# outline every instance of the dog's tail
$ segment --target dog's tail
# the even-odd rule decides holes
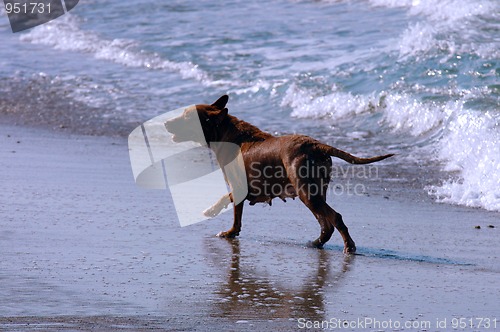
[[[390,157],[395,154],[389,154],[367,158],[360,158],[352,155],[346,152],[328,145],[321,143],[315,146],[321,152],[328,154],[328,155],[342,159],[349,163],[354,164],[367,164],[383,160]]]

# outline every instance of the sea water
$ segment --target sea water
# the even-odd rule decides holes
[[[126,122],[131,118],[145,120],[184,105],[213,102],[222,94],[230,94],[229,111],[235,115],[273,133],[303,133],[361,156],[389,153],[397,153],[390,165],[403,181],[418,181],[426,169],[438,169],[440,174],[422,186],[422,190],[442,202],[500,211],[500,2],[493,0],[326,0],[217,1],[83,0],[69,13],[51,22],[20,33],[12,34],[4,9],[0,11],[0,95],[12,93],[14,84],[34,93],[25,94],[35,109],[42,92],[45,99],[64,97],[69,106],[75,103],[101,110],[102,119],[112,117]],[[54,99],[54,107],[66,108]],[[38,111],[50,113],[50,108]]]

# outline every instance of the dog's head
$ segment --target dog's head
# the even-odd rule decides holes
[[[228,108],[225,108],[229,97],[224,95],[211,105],[202,104],[187,108],[179,117],[170,120],[165,123],[165,126],[168,131],[173,134],[172,139],[176,142],[194,141],[203,144],[218,140],[220,137],[221,124],[227,116],[228,112]],[[200,124],[202,129],[200,132]]]

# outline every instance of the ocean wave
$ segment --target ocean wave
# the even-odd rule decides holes
[[[496,32],[498,28],[499,9],[498,2],[487,0],[468,1],[464,0],[408,0],[404,1],[384,0],[370,0],[370,5],[394,8],[406,8],[409,16],[416,18],[417,22],[410,23],[407,29],[401,34],[398,45],[400,60],[405,60],[413,57],[434,56],[444,53],[444,61],[448,60],[451,56],[462,53],[474,54],[482,58],[494,59],[498,58],[500,54],[496,40]],[[471,29],[471,26],[483,27],[480,29]]]
[[[391,8],[406,7],[411,7],[416,0],[369,0],[369,3],[373,6],[387,7]]]
[[[395,8],[405,10],[410,19],[407,27],[397,39],[391,41],[391,45],[386,50],[399,52],[399,60],[401,61],[438,56],[443,56],[442,61],[446,61],[454,55],[465,53],[473,54],[486,59],[497,59],[500,55],[497,39],[497,32],[499,28],[500,9],[497,1],[491,0],[368,0],[369,5],[378,8]],[[331,3],[348,2],[336,0],[324,0],[323,2]]]
[[[433,131],[437,130],[444,125],[447,120],[457,107],[454,102],[449,102],[443,105],[436,103],[420,101],[406,94],[390,94],[383,97],[384,104],[383,111],[383,119],[381,122],[391,127],[393,131],[408,133],[415,137],[421,136]]]
[[[420,15],[424,16],[431,21],[444,23],[459,22],[457,21],[463,22],[468,19],[482,15],[494,14],[495,9],[498,9],[498,4],[490,0],[478,0],[474,1],[464,0],[413,0],[410,12],[411,15]]]
[[[209,78],[208,74],[201,69],[197,65],[190,62],[176,62],[164,59],[159,55],[155,53],[150,53],[139,50],[138,44],[132,40],[118,39],[108,40],[103,38],[98,34],[93,32],[80,29],[78,17],[69,13],[59,18],[34,28],[19,37],[22,41],[37,44],[47,45],[59,50],[84,52],[92,54],[95,58],[112,61],[119,64],[131,67],[140,67],[157,70],[165,70],[179,73],[182,78],[187,79],[193,79],[207,85],[215,84]]]
[[[450,172],[450,180],[428,187],[428,193],[437,197],[437,201],[475,207],[480,207],[490,210],[500,211],[500,137],[500,114],[494,111],[486,112],[468,109],[465,105],[469,101],[484,95],[485,91],[476,88],[455,93],[460,97],[444,102],[422,101],[406,93],[385,92],[369,95],[354,95],[348,92],[336,91],[323,95],[314,90],[301,88],[293,83],[286,92],[281,105],[292,108],[291,116],[299,118],[318,118],[347,119],[364,114],[380,113],[379,125],[397,134],[409,135],[416,138],[415,143],[421,144],[423,138],[432,137],[425,142],[428,151],[432,151],[432,155],[436,155],[436,161],[444,166],[444,170]]]
[[[394,130],[408,133],[417,138],[432,132],[435,139],[428,143],[428,151],[436,152],[438,161],[443,164],[444,171],[450,172],[450,179],[438,184],[427,187],[428,193],[436,197],[439,202],[483,208],[494,211],[500,211],[500,144],[500,114],[495,110],[487,112],[469,109],[465,106],[467,101],[474,98],[480,90],[464,91],[462,98],[442,103],[418,101],[407,96],[395,95],[390,95],[385,98],[386,107],[383,108],[383,123],[388,125]]]
[[[500,56],[500,52],[497,45],[497,42],[492,39],[478,42],[479,39],[485,39],[485,35],[479,36],[467,36],[466,31],[467,27],[444,27],[424,21],[411,24],[402,34],[398,43],[399,53],[399,60],[406,60],[414,58],[419,59],[436,56],[441,56],[441,62],[448,61],[450,58],[464,54],[474,55],[484,59],[495,59]]]
[[[466,53],[489,59],[497,58],[499,54],[495,34],[490,31],[497,31],[498,23],[498,4],[488,0],[480,1],[472,1],[454,0],[444,1],[428,0],[426,1],[419,1],[418,5],[412,6],[409,12],[412,16],[425,17],[425,21],[420,24],[411,25],[403,35],[400,45],[400,55],[403,57],[414,54],[426,54],[435,55],[436,50],[443,52],[449,56]],[[489,25],[496,26],[494,30],[486,31],[479,29],[471,29],[471,26],[485,26]],[[414,45],[415,52],[411,52],[411,45]],[[426,37],[428,41],[424,41],[422,37]]]
[[[331,94],[323,95],[319,92],[309,89],[300,88],[295,84],[291,84],[286,91],[281,103],[282,108],[288,106],[292,108],[291,116],[299,118],[319,118],[328,117],[334,119],[340,119],[372,111],[377,107],[378,102],[375,96],[368,96],[354,95],[349,92],[340,91],[334,86]]]
[[[259,91],[268,90],[272,87],[276,86],[276,84],[274,84],[274,85],[267,81],[262,79],[259,79],[254,83],[249,86],[246,86],[242,88],[238,88],[231,90],[230,89],[230,93],[233,93],[237,95],[241,95],[249,93],[255,94],[259,92]]]
[[[477,0],[473,1],[463,0],[369,0],[369,3],[374,6],[393,8],[405,8],[409,10],[409,14],[414,16],[421,15],[433,21],[440,22],[446,21],[448,22],[466,19],[480,15],[494,14],[495,9],[498,9],[494,1],[490,0]]]
[[[464,110],[454,116],[447,127],[445,134],[438,144],[440,153],[440,158],[446,161],[445,170],[460,172],[460,178],[446,181],[443,184],[429,187],[429,193],[437,197],[438,201],[475,207],[479,207],[495,211],[500,211],[500,146],[497,142],[500,142],[500,119],[491,112],[480,113],[476,111]]]
[[[293,84],[287,89],[280,106],[292,108],[291,116],[298,118],[323,118],[327,117],[336,120],[347,119],[361,114],[382,113],[380,124],[390,127],[392,131],[397,132],[411,133],[412,137],[424,135],[443,125],[455,110],[457,106],[452,102],[442,105],[430,102],[422,102],[405,93],[392,93],[382,92],[377,94],[363,95],[355,95],[351,93],[338,90],[326,95],[321,95],[315,91],[297,87],[297,85]]]

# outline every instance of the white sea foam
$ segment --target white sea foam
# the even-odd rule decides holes
[[[393,129],[405,130],[417,137],[432,127],[444,125],[439,140],[434,143],[439,159],[445,163],[445,170],[457,172],[457,178],[428,188],[430,194],[436,195],[439,201],[500,211],[500,134],[500,116],[497,109],[477,111],[468,109],[464,106],[466,101],[482,93],[481,89],[472,89],[468,91],[454,92],[455,101],[444,104],[434,104],[427,102],[410,102],[406,97],[399,101],[397,96],[392,95],[387,97],[387,106],[384,112],[384,119]],[[496,59],[500,57],[497,38],[494,32],[498,31],[499,11],[498,1],[486,0],[469,1],[465,0],[415,0],[411,1],[369,0],[373,5],[391,7],[408,7],[408,14],[419,20],[410,24],[400,37],[398,44],[400,60],[416,58],[417,61],[430,56],[442,56],[441,61],[446,61],[455,55],[466,54],[475,55],[484,59]]]
[[[429,55],[435,55],[437,51],[443,51],[450,56],[457,52],[475,54],[480,57],[493,59],[498,57],[500,53],[495,38],[490,32],[498,29],[499,10],[497,1],[487,0],[470,1],[466,0],[406,0],[402,1],[386,0],[370,0],[371,5],[393,8],[407,8],[409,15],[419,19],[419,21],[410,24],[400,37],[398,45],[401,60],[412,56],[419,57]],[[470,28],[478,18],[482,20],[481,24],[488,33],[481,32]]]
[[[438,197],[439,201],[475,207],[481,207],[489,210],[500,211],[500,119],[494,117],[492,113],[479,114],[473,111],[464,111],[455,115],[448,126],[445,134],[438,144],[441,158],[447,162],[446,170],[460,172],[460,179],[447,181],[440,186],[432,186],[428,188],[430,193]]]
[[[292,107],[292,116],[299,118],[328,118],[338,119],[376,112],[382,112],[381,126],[389,127],[393,132],[408,134],[417,138],[430,134],[438,133],[428,147],[429,151],[436,151],[438,160],[445,165],[444,170],[457,173],[458,178],[428,188],[429,193],[438,197],[438,201],[500,211],[500,139],[500,115],[493,112],[484,113],[465,108],[465,102],[484,92],[478,88],[462,92],[458,100],[442,103],[418,100],[408,94],[388,93],[383,92],[378,95],[356,95],[340,91],[334,91],[330,94],[321,96],[318,92],[291,85],[282,100],[282,106]]]
[[[332,93],[327,95],[321,95],[316,92],[298,87],[293,83],[287,90],[280,106],[288,106],[292,108],[291,116],[299,118],[319,118],[327,116],[334,119],[340,119],[371,111],[375,107],[376,101],[374,97],[369,97],[352,94],[348,92],[338,91],[334,86]]]
[[[420,136],[434,130],[444,124],[457,107],[453,102],[443,105],[429,102],[425,103],[403,93],[395,93],[389,94],[385,92],[369,95],[354,95],[348,92],[334,90],[331,94],[321,95],[311,90],[300,88],[293,83],[286,92],[281,104],[292,108],[291,116],[299,118],[319,118],[328,117],[334,119],[341,119],[374,112],[383,112],[381,123],[390,127],[396,132],[409,133],[414,136]]]
[[[273,85],[269,82],[265,80],[259,79],[259,80],[250,86],[242,88],[237,88],[229,92],[239,95],[240,95],[248,93],[252,93],[254,94],[259,92],[260,91],[265,90],[269,90]]]
[[[434,103],[425,103],[420,101],[405,94],[391,94],[383,97],[384,103],[383,112],[384,116],[382,122],[390,126],[395,131],[409,133],[413,136],[417,137],[435,130],[442,126],[453,112],[455,105],[450,102],[445,105],[441,105]]]
[[[490,14],[494,14],[495,9],[498,9],[495,0],[478,0],[474,1],[466,0],[369,0],[369,3],[374,6],[380,6],[392,8],[407,8],[410,15],[421,15],[433,21],[454,21],[461,20],[479,15]]]
[[[467,109],[465,105],[466,100],[473,98],[468,93],[476,94],[480,90],[473,90],[469,92],[464,92],[464,97],[458,100],[444,103],[421,102],[405,96],[393,95],[387,96],[384,110],[384,122],[395,130],[408,133],[415,137],[419,137],[429,132],[441,131],[438,139],[428,147],[437,152],[438,159],[444,163],[444,170],[456,173],[457,178],[427,188],[429,193],[437,197],[438,201],[442,202],[482,208],[495,211],[500,211],[500,116],[497,112],[484,112]]]
[[[435,22],[446,22],[450,23],[459,21],[463,22],[464,19],[468,19],[480,15],[486,15],[492,13],[497,7],[493,1],[487,0],[472,1],[468,0],[416,0],[412,2],[410,14],[415,15],[422,15]]]
[[[176,62],[164,59],[158,54],[145,52],[139,49],[137,43],[131,40],[118,39],[108,40],[93,32],[80,29],[78,18],[71,14],[67,14],[59,18],[43,25],[33,28],[28,32],[20,36],[20,40],[36,44],[47,45],[59,50],[83,52],[92,54],[95,58],[112,61],[119,64],[132,67],[142,67],[150,69],[165,70],[179,73],[183,79],[194,79],[208,85],[212,83],[209,79],[207,74],[196,65],[190,62]]]
[[[374,6],[379,6],[392,8],[403,7],[409,7],[413,5],[413,3],[418,2],[418,0],[369,0],[369,3]]]
[[[418,60],[423,57],[437,55],[442,51],[442,63],[455,55],[460,54],[473,54],[485,59],[495,59],[500,56],[500,52],[496,41],[492,40],[488,42],[484,41],[478,45],[476,40],[482,38],[482,36],[470,37],[465,37],[466,33],[461,29],[453,29],[436,25],[428,22],[418,22],[409,26],[401,35],[398,46],[399,50],[400,60],[405,60],[415,56]],[[463,39],[459,41],[456,39]]]
[[[435,38],[436,30],[431,24],[418,22],[411,26],[406,29],[400,37],[399,46],[400,58],[404,59],[410,56],[418,56],[426,53],[436,48],[438,42]],[[443,45],[437,47],[437,49],[441,49],[445,46]]]

